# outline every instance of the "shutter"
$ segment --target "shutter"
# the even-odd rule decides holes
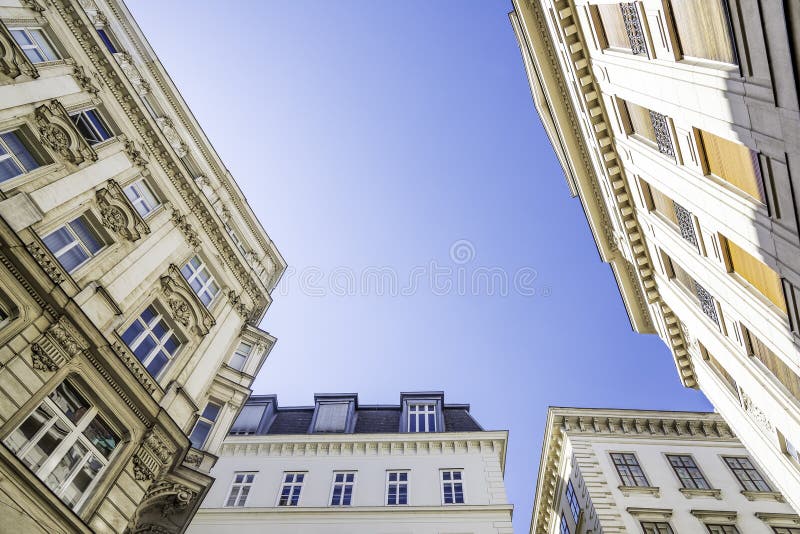
[[[763,188],[758,170],[757,159],[755,153],[745,146],[722,138],[701,130],[700,133],[708,167],[708,172],[730,183],[761,202],[764,202]]]
[[[653,202],[654,210],[663,215],[677,225],[678,221],[675,211],[674,202],[667,196],[651,186],[650,189],[651,195]]]
[[[349,403],[324,403],[318,405],[314,430],[316,432],[345,432],[347,416],[349,409]]]
[[[734,243],[726,239],[727,246],[732,268],[734,272],[746,280],[755,288],[785,313],[788,312],[779,275],[768,266],[739,247]]]
[[[790,392],[796,399],[800,400],[800,378],[773,352],[756,337],[748,331],[748,335],[753,356],[760,360],[771,372]]]
[[[655,143],[657,138],[651,117],[649,109],[626,101],[626,106],[631,125],[632,132],[647,139]]]
[[[683,55],[700,58],[732,64],[736,64],[736,57],[732,43],[725,0],[671,0],[670,4],[675,25]]]
[[[627,34],[623,17],[619,4],[598,4],[596,7],[602,24],[602,28],[608,47],[626,49],[631,50],[630,41]]]

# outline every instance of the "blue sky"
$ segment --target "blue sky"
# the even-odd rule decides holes
[[[255,384],[256,393],[277,393],[282,405],[310,404],[314,392],[359,392],[361,403],[397,403],[400,391],[445,390],[447,401],[472,403],[472,413],[486,428],[511,430],[506,480],[517,532],[528,530],[546,410],[548,405],[710,410],[701,394],[681,387],[670,354],[656,337],[633,334],[609,266],[601,263],[578,199],[570,198],[565,180],[535,112],[516,41],[506,14],[512,6],[506,0],[326,1],[239,2],[179,1],[127,0],[131,11],[290,266],[262,326],[280,339]],[[474,291],[471,282],[482,267],[509,278],[509,291],[489,290],[484,279]],[[399,290],[361,283],[363,272],[395,273]],[[524,272],[523,291],[514,291],[513,276]],[[353,291],[342,286],[352,277],[357,282]]]

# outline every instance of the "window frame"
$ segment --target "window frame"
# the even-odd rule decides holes
[[[565,515],[562,511],[561,513],[560,520],[560,534],[571,534],[570,531],[569,526]]]
[[[386,506],[408,506],[410,501],[410,470],[404,469],[391,469],[386,471],[385,484],[385,497],[384,502]],[[390,486],[396,485],[395,499],[394,503],[390,502]],[[401,486],[405,488],[405,503],[400,502],[401,491],[400,490]],[[392,473],[397,475],[397,480],[392,481],[391,478]],[[400,476],[404,474],[405,476],[405,480],[400,480]]]
[[[305,484],[305,480],[308,473],[307,471],[284,471],[281,475],[281,482],[279,486],[276,502],[276,507],[299,507],[302,496],[302,490]],[[285,504],[281,504],[283,496],[284,490],[286,487],[290,488],[289,492],[286,496],[288,500]],[[296,501],[292,505],[292,500],[294,500],[293,489],[297,489]],[[287,482],[286,479],[287,475],[292,475],[293,478],[291,482]],[[302,477],[298,483],[297,479],[298,475]]]
[[[0,156],[0,162],[10,160],[21,172],[4,180],[0,180],[0,185],[26,175],[48,164],[43,161],[41,150],[40,152],[30,146],[32,141],[29,135],[26,135],[26,129],[22,124],[12,128],[0,130],[0,147],[5,153]],[[9,146],[3,137],[11,133],[23,147],[29,156],[36,162],[37,166],[29,169],[19,158]]]
[[[62,54],[54,44],[53,40],[43,26],[38,25],[24,26],[11,26],[7,28],[13,39],[31,63],[35,65],[59,61],[63,60]],[[31,33],[33,31],[38,32],[55,57],[48,59],[47,54],[43,53],[42,46],[38,39],[34,38]],[[32,45],[24,45],[18,42],[14,36],[14,31],[19,31],[24,33],[30,42],[35,43]],[[40,61],[33,61],[25,50],[36,50],[41,57],[46,58]]]
[[[235,471],[224,503],[223,508],[236,508],[245,507],[251,490],[254,484],[256,475],[260,472],[256,471]],[[242,482],[237,482],[236,480],[238,476],[242,476]],[[242,500],[242,490],[247,489]],[[247,477],[252,477],[248,482]],[[232,494],[236,489],[236,495]],[[233,504],[230,503],[233,497]]]
[[[255,349],[255,343],[243,340],[239,340],[239,341],[236,347],[229,358],[227,364],[230,367],[240,372],[244,372],[244,368],[248,365],[247,364]],[[232,364],[235,356],[244,356],[240,368]],[[243,344],[249,347],[249,349],[246,355],[241,354],[240,349]]]
[[[674,530],[672,529],[671,524],[667,521],[640,521],[640,525],[643,533],[648,534],[648,532],[653,532],[656,534],[674,534]],[[656,530],[647,531],[648,526],[653,528]],[[667,528],[664,530],[662,530],[662,526]]]
[[[328,506],[333,507],[348,507],[352,505],[354,499],[357,476],[357,470],[334,470],[332,473],[331,489],[328,501]],[[341,492],[339,495],[339,502],[335,503],[334,501],[337,485],[341,485]],[[349,502],[345,503],[346,491],[349,485],[350,491]],[[343,481],[337,482],[336,478],[338,474],[343,476]],[[347,481],[348,475],[352,475],[352,481]]]
[[[674,474],[680,483],[683,489],[692,490],[714,490],[704,472],[703,472],[692,454],[676,453],[665,453],[665,457]],[[671,459],[680,458],[683,463],[687,459],[693,464],[690,466],[684,465],[676,466]],[[699,474],[699,478],[688,474],[689,469],[695,469]],[[677,469],[683,469],[687,471],[688,478],[682,477]],[[698,480],[702,480],[706,487],[698,486]],[[692,485],[686,486],[687,481],[691,481]]]
[[[737,527],[733,524],[727,523],[703,523],[706,529],[709,534],[741,534]]]
[[[117,43],[116,39],[110,31],[104,26],[100,27],[95,27],[97,34],[100,38],[104,45],[107,51],[113,55],[121,52],[120,48]]]
[[[208,442],[217,420],[224,407],[224,403],[218,401],[214,399],[210,399],[206,404],[203,410],[199,415],[193,426],[192,431],[189,435],[190,443],[193,448],[200,450],[202,450]],[[193,437],[198,428],[202,424],[208,425],[208,429],[202,441],[199,445],[195,445]],[[206,415],[206,413],[209,409],[209,407],[216,407],[216,412],[211,416]]]
[[[439,470],[440,476],[440,481],[441,501],[443,506],[458,505],[466,504],[464,468],[445,468]],[[447,492],[445,488],[449,485],[452,486],[450,490],[453,502],[447,502]],[[459,502],[457,498],[458,492],[456,488],[457,484],[460,488],[461,501]],[[445,480],[445,473],[449,473],[451,477],[450,480]],[[460,475],[458,479],[454,478],[456,474]]]
[[[163,204],[155,193],[145,177],[140,177],[130,182],[123,187],[123,191],[126,197],[139,215],[144,219],[148,219],[161,209]],[[140,204],[148,209],[143,213],[139,208]],[[131,198],[129,191],[136,192],[136,198]],[[151,208],[148,204],[151,200],[153,204]]]
[[[438,411],[436,402],[420,401],[409,401],[407,406],[406,417],[407,432],[412,433],[435,433],[440,431],[438,428]],[[422,422],[424,422],[424,430],[419,429],[420,416],[422,416]],[[422,406],[432,409],[421,411],[416,408]],[[432,429],[429,428],[433,420]],[[412,419],[414,423],[412,430]]]
[[[184,262],[180,269],[181,274],[195,295],[206,309],[210,308],[214,303],[222,292],[221,284],[217,280],[208,265],[199,254],[195,254]],[[198,278],[201,283],[200,289],[196,289],[191,283]],[[203,299],[203,295],[210,295],[210,300],[206,303]],[[209,288],[213,286],[217,287],[213,294],[209,292]],[[184,270],[188,268],[192,272],[188,277]],[[193,266],[192,261],[196,259],[200,265]],[[203,272],[208,278],[203,281],[202,277]]]
[[[573,517],[575,524],[577,525],[579,521],[581,510],[580,504],[578,503],[577,496],[572,483],[570,479],[567,480],[567,485],[565,489],[565,496],[569,505],[571,513]],[[572,496],[570,499],[570,493]]]
[[[71,275],[78,271],[93,259],[101,254],[112,242],[104,232],[99,231],[98,226],[94,221],[94,217],[90,210],[87,210],[75,217],[63,222],[62,224],[41,235],[42,242],[64,271]],[[66,231],[72,239],[70,243],[56,250],[51,249],[45,240],[63,229]],[[95,252],[92,252],[72,226],[73,223],[79,223],[83,225],[86,231],[94,237],[100,246]],[[69,269],[61,260],[62,256],[77,247],[81,249],[86,258]]]
[[[93,148],[115,137],[115,133],[101,112],[97,107],[90,107],[69,113],[70,118],[78,131],[87,143]],[[92,138],[86,137],[78,122],[83,119],[82,125],[93,134]],[[105,130],[105,132],[100,131],[97,124]],[[108,137],[103,138],[104,132]],[[90,117],[93,115],[95,120]]]
[[[773,492],[774,490],[768,480],[763,475],[758,467],[754,463],[749,456],[721,456],[723,462],[736,479],[743,491],[754,492]],[[751,476],[746,471],[754,471],[760,477],[760,481],[765,485],[767,489],[759,489],[756,482],[753,481]],[[729,460],[734,460],[738,462],[746,461],[751,467],[732,466]],[[742,470],[747,474],[747,481],[743,480],[738,471]],[[754,489],[747,489],[746,482],[753,484]]]
[[[609,453],[611,463],[617,473],[621,485],[625,487],[652,487],[646,474],[635,452],[614,451]],[[641,477],[644,481],[643,485],[638,483],[630,484],[626,484],[625,478],[620,470],[621,465],[616,462],[615,456],[622,456],[626,461],[621,466],[629,469],[634,464],[629,464],[624,457],[628,455],[632,456],[635,461],[635,467],[637,467],[641,473]],[[636,483],[636,476],[631,474],[632,480]]]
[[[166,372],[181,353],[183,348],[187,343],[187,339],[175,326],[169,315],[163,313],[162,308],[156,301],[151,301],[126,324],[119,336],[123,343],[137,359],[154,380],[158,381],[164,377]],[[158,323],[159,319],[167,328],[169,336],[155,337],[156,344],[148,353],[144,359],[139,359],[135,351],[142,343],[147,336],[154,337],[151,327]],[[147,367],[159,352],[164,352],[168,357],[167,362],[153,375]],[[144,329],[134,337],[130,345],[124,340],[124,336],[137,320],[144,325]],[[178,344],[174,353],[170,353],[165,346],[167,340],[175,338]],[[148,322],[143,321],[142,316],[148,308],[152,308],[155,316]]]

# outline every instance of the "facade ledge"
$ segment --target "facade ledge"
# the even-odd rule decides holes
[[[371,515],[376,513],[409,514],[433,514],[439,516],[447,514],[480,513],[492,512],[513,513],[513,504],[486,504],[487,505],[429,506],[411,506],[407,505],[391,506],[335,506],[315,507],[291,506],[275,507],[232,507],[208,509],[202,509],[201,513],[255,514],[298,514],[319,515],[334,514],[338,516],[346,515],[351,516]]]
[[[785,502],[785,499],[782,493],[774,491],[750,491],[742,490],[741,494],[750,501],[766,501],[773,500],[779,502]]]
[[[621,485],[617,487],[623,495],[627,497],[634,495],[651,495],[657,498],[660,497],[660,487],[644,486],[627,486]]]
[[[768,525],[776,527],[793,527],[800,526],[800,516],[795,514],[773,513],[755,513],[756,517]]]
[[[647,520],[658,521],[668,521],[671,517],[673,513],[672,509],[653,508],[629,507],[625,510],[638,520],[647,521]]]
[[[689,512],[701,521],[708,523],[735,523],[737,518],[737,511],[705,510],[698,510],[694,509]]]
[[[712,497],[718,500],[722,500],[722,493],[720,489],[708,489],[686,488],[680,488],[679,491],[688,499],[700,497]]]

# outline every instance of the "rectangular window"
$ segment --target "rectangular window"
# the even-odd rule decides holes
[[[257,431],[266,408],[266,405],[245,405],[241,410],[239,415],[232,426],[230,432],[233,435],[246,435],[255,434]]]
[[[0,134],[0,183],[15,177],[29,172],[37,168],[41,165],[40,161],[34,156],[24,140],[20,130],[14,130]]]
[[[674,158],[675,154],[668,121],[666,116],[644,107],[627,101],[622,101],[629,121],[629,133],[636,135],[640,139],[660,152],[665,155]]]
[[[706,348],[700,344],[703,359],[707,361],[711,368],[715,370],[718,375],[722,378],[732,393],[738,398],[738,385],[735,380],[726,369],[712,354],[708,352]]]
[[[611,453],[611,458],[618,473],[623,486],[634,487],[634,486],[643,487],[649,486],[647,479],[636,457],[633,453]]]
[[[715,299],[707,290],[679,265],[669,258],[669,265],[672,271],[672,278],[676,281],[693,297],[703,313],[719,327],[720,322]]]
[[[774,270],[725,237],[721,236],[727,253],[726,255],[729,262],[729,269],[747,282],[756,290],[779,308],[784,313],[788,312],[780,278]]]
[[[334,476],[330,502],[331,506],[351,506],[352,498],[355,480],[355,472],[334,472]]]
[[[698,247],[698,242],[692,215],[688,210],[657,189],[651,186],[647,186],[652,204],[652,209],[674,224],[682,238],[693,244],[695,248]]]
[[[759,162],[757,153],[745,146],[725,139],[702,130],[698,130],[707,172],[729,183],[756,200],[763,203],[765,198]]]
[[[408,504],[408,471],[387,471],[387,505],[404,505]]]
[[[572,515],[575,523],[577,524],[579,519],[581,509],[576,496],[571,480],[568,480],[566,491],[566,497],[569,504]]]
[[[13,38],[21,48],[31,63],[39,63],[53,61],[60,59],[58,54],[41,28],[29,28],[19,27],[17,28],[8,28]]]
[[[105,123],[96,109],[89,109],[70,115],[76,127],[83,137],[91,146],[102,142],[114,136]]]
[[[771,487],[763,477],[760,472],[753,464],[749,458],[741,457],[723,457],[724,461],[734,474],[745,491],[759,491],[768,492],[772,491]]]
[[[775,534],[800,534],[800,528],[788,527],[773,527],[773,530]]]
[[[237,370],[241,371],[244,367],[253,349],[253,345],[245,342],[240,342],[237,348],[229,361],[229,366]]]
[[[600,4],[591,7],[596,15],[595,19],[599,18],[602,36],[605,41],[603,48],[614,48],[628,50],[637,55],[647,55],[644,35],[635,2],[625,2],[612,4]]]
[[[190,436],[190,440],[193,448],[202,449],[212,428],[221,408],[221,406],[215,403],[208,402],[200,417],[196,423],[194,428]]]
[[[252,472],[235,472],[233,482],[225,506],[228,507],[241,507],[245,506],[247,498],[251,490],[256,473]]]
[[[681,50],[683,55],[693,57],[733,64],[737,63],[728,16],[727,0],[670,0],[670,7]]]
[[[641,522],[642,529],[645,534],[674,534],[669,523],[661,522]]]
[[[283,479],[279,495],[278,506],[298,506],[300,496],[305,475],[305,472],[284,472]]]
[[[725,525],[711,524],[707,524],[706,527],[709,533],[710,534],[739,534],[738,529],[733,525]]]
[[[156,209],[160,203],[152,192],[144,179],[140,179],[128,185],[124,189],[125,194],[141,217],[146,217]]]
[[[691,455],[666,455],[672,467],[682,484],[684,488],[691,489],[710,489],[710,486],[697,466]]]
[[[567,520],[564,514],[562,512],[560,519],[560,534],[570,534],[570,531],[568,525]]]
[[[108,464],[109,459],[119,443],[120,438],[98,413],[97,409],[71,383],[64,381],[3,441],[5,445],[24,463],[68,506],[75,511],[80,506],[94,484]]]
[[[781,358],[749,330],[744,329],[746,343],[749,355],[757,359],[767,368],[774,378],[778,380],[796,399],[800,400],[800,377],[789,367],[784,362]]]
[[[314,428],[314,432],[344,432],[346,429],[347,418],[350,404],[347,402],[330,402],[326,403],[319,403],[317,407]]]
[[[71,273],[99,252],[104,246],[102,241],[93,230],[86,217],[82,215],[47,235],[43,237],[43,242],[67,272]]]
[[[436,432],[436,404],[408,404],[408,432]]]
[[[442,494],[443,504],[464,504],[463,478],[463,470],[442,470],[441,474]]]
[[[111,33],[104,29],[98,28],[97,27],[96,31],[110,53],[114,54],[118,52],[117,48],[111,38],[110,34]]]
[[[126,330],[120,337],[153,377],[157,377],[174,357],[178,351],[182,343],[173,330],[167,323],[163,316],[151,304],[141,314]]]
[[[181,268],[181,272],[186,280],[205,306],[208,307],[217,295],[220,289],[214,278],[210,273],[207,267],[198,256],[194,256]]]

